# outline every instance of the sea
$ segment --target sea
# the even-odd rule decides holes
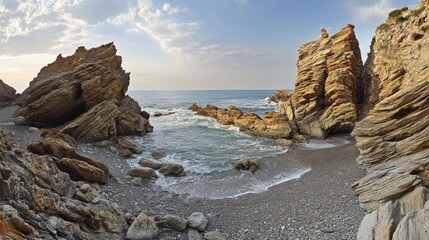
[[[153,151],[163,151],[168,155],[159,161],[166,163],[179,163],[185,168],[186,176],[178,177],[165,177],[161,175],[154,183],[162,189],[173,193],[195,197],[212,199],[233,198],[246,194],[263,192],[275,185],[300,177],[312,169],[309,165],[287,157],[288,148],[273,146],[272,140],[250,136],[240,132],[237,127],[220,125],[214,119],[195,115],[195,112],[186,109],[194,102],[201,106],[210,104],[223,108],[234,105],[243,111],[255,113],[261,116],[268,111],[275,111],[276,105],[268,102],[268,97],[272,95],[273,90],[200,90],[178,91],[134,91],[127,92],[132,97],[140,104],[141,108],[151,114],[150,122],[154,127],[154,132],[135,139],[144,149],[143,153],[128,160],[131,166],[137,166],[140,159],[144,157],[149,157]],[[327,148],[342,144],[347,144],[349,140],[345,138],[340,139],[320,140],[313,140],[308,143],[296,144],[294,148],[301,150]],[[259,170],[255,173],[235,170],[233,166],[233,162],[245,158],[257,158],[261,164]],[[165,113],[170,112],[175,113],[167,116],[153,117],[155,112]]]

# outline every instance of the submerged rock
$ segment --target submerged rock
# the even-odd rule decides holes
[[[153,116],[154,117],[160,117],[167,116],[177,113],[175,112],[155,112]]]
[[[288,139],[277,139],[273,141],[273,144],[274,146],[289,147],[293,146],[294,142],[292,140]]]
[[[168,164],[163,164],[161,168],[160,167],[159,172],[166,176],[182,176],[186,175],[186,173],[182,165],[175,163],[166,163]]]
[[[168,155],[164,152],[160,151],[155,151],[151,153],[151,156],[157,160],[158,160],[167,156]]]
[[[244,170],[249,171],[252,173],[256,172],[258,170],[259,166],[259,160],[254,158],[246,158],[234,162],[233,164],[236,169],[240,170]]]

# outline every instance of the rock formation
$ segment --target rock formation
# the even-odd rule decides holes
[[[429,1],[422,0],[414,11],[405,8],[391,12],[387,21],[378,27],[371,46],[371,52],[365,65],[364,76],[364,98],[366,118],[357,123],[353,133],[361,153],[357,161],[361,165],[367,169],[367,175],[354,184],[353,188],[359,199],[360,204],[368,213],[362,221],[358,234],[358,239],[393,239],[398,240],[427,239],[427,222],[429,218],[429,193],[427,188],[429,184],[429,74],[427,53],[429,49],[429,24],[428,20],[429,12],[427,8]]]
[[[152,131],[152,127],[142,112],[137,102],[133,99],[125,95],[129,84],[129,74],[124,71],[121,66],[122,58],[116,54],[116,48],[113,43],[111,43],[87,50],[83,47],[79,47],[73,55],[65,58],[60,54],[54,62],[42,68],[38,75],[30,82],[30,86],[20,96],[21,105],[14,116],[23,116],[28,125],[38,127],[60,127],[61,131],[70,135],[83,142],[91,142],[106,139],[112,136],[121,135],[142,135]]]
[[[297,61],[298,73],[294,91],[289,96],[286,100],[279,105],[278,112],[286,114],[288,118],[294,125],[298,132],[317,138],[323,138],[330,134],[345,132],[350,132],[358,118],[357,105],[361,100],[361,87],[360,78],[362,70],[362,62],[360,54],[359,44],[354,33],[354,26],[348,25],[330,38],[324,29],[322,29],[321,39],[304,44],[300,47]]]
[[[17,97],[16,90],[10,86],[5,83],[0,79],[0,108],[8,106],[12,104]]]
[[[128,226],[121,210],[114,204],[105,198],[87,184],[77,183],[70,179],[69,175],[59,170],[56,163],[56,158],[45,155],[39,155],[14,147],[11,135],[0,130],[0,223],[1,237],[8,239],[119,239],[124,236]]]
[[[226,125],[232,125],[238,127],[242,131],[250,135],[271,138],[288,138],[292,137],[293,132],[287,121],[287,117],[283,114],[274,112],[269,112],[265,114],[264,119],[253,113],[244,112],[233,106],[228,107],[228,109],[224,109],[211,105],[201,108],[194,103],[189,109],[198,112],[195,114],[199,115],[214,118],[221,124]]]
[[[209,105],[202,109],[195,104],[188,109],[196,112],[199,115],[215,118],[220,124],[237,126],[243,131],[252,135],[273,138],[291,138],[295,135],[302,134],[317,138],[324,138],[331,134],[347,132],[351,132],[358,117],[358,106],[362,101],[362,89],[361,78],[363,67],[360,53],[359,44],[356,38],[353,25],[348,25],[330,38],[323,28],[320,39],[305,44],[301,46],[297,63],[298,73],[294,91],[290,94],[285,91],[278,90],[274,92],[273,101],[280,101],[276,112],[265,113],[263,119],[255,114],[243,112],[234,107],[222,109]]]
[[[276,90],[273,92],[273,96],[272,96],[267,100],[270,102],[277,103],[285,101],[289,98],[289,93],[287,91],[283,90]]]

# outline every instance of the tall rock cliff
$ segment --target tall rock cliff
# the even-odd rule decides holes
[[[361,205],[368,213],[362,221],[358,234],[358,239],[393,239],[397,240],[428,239],[429,203],[429,129],[429,61],[429,18],[428,0],[422,0],[414,11],[405,8],[391,12],[387,21],[378,27],[371,46],[371,52],[365,65],[364,76],[365,89],[364,94],[364,99],[367,115],[361,122],[357,123],[353,131],[360,153],[358,163],[367,169],[367,175],[353,186]]]
[[[14,116],[23,116],[29,126],[44,127],[61,127],[61,131],[70,135],[81,141],[88,142],[101,140],[118,135],[141,135],[152,131],[152,127],[142,114],[139,104],[133,99],[126,95],[129,83],[129,74],[121,68],[122,58],[116,54],[116,49],[113,42],[88,50],[80,46],[73,55],[64,58],[60,54],[54,62],[42,68],[38,75],[30,82],[30,86],[20,96],[21,105]]]
[[[12,87],[8,85],[5,83],[0,79],[0,108],[3,107],[5,107],[12,104],[17,97],[16,90]]]
[[[302,45],[299,50],[299,54],[297,63],[298,73],[294,91],[289,95],[287,100],[281,103],[278,108],[278,112],[286,114],[291,123],[296,129],[300,133],[319,138],[324,138],[329,134],[345,132],[350,132],[358,118],[357,104],[361,101],[361,97],[362,87],[360,81],[363,66],[360,53],[359,44],[356,38],[353,25],[348,25],[330,38],[323,28],[320,39]]]

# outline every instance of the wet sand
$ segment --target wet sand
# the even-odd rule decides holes
[[[119,157],[105,149],[96,148],[91,144],[80,145],[79,149],[89,155],[106,163],[112,171],[112,177],[107,185],[103,186],[100,191],[107,197],[118,204],[126,212],[136,215],[142,210],[154,216],[161,216],[165,214],[174,214],[185,217],[196,211],[201,212],[209,217],[209,223],[207,231],[218,230],[228,233],[230,239],[355,239],[357,230],[364,213],[357,203],[357,199],[349,187],[363,175],[364,171],[358,168],[355,160],[358,155],[358,150],[353,144],[325,149],[309,150],[291,150],[281,157],[286,161],[295,160],[310,165],[312,170],[298,179],[289,181],[272,187],[264,192],[256,194],[247,194],[236,198],[212,200],[177,195],[163,191],[152,182],[148,181],[141,186],[136,186],[130,183],[130,179],[126,177],[126,173],[130,166],[125,159]],[[18,145],[23,146],[39,138],[38,134],[28,132],[28,127],[15,126],[10,124],[11,120],[10,116],[14,109],[8,108],[0,111],[0,128],[15,132],[15,139]],[[187,239],[187,232],[180,232],[164,229],[158,239]]]

